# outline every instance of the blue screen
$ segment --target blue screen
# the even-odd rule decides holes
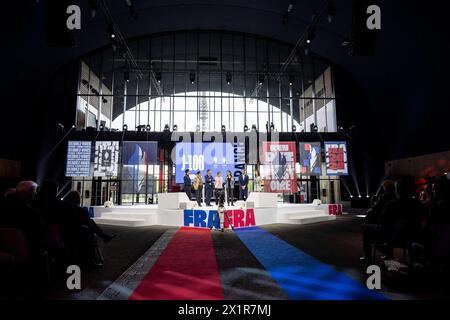
[[[224,178],[226,175],[226,171],[230,170],[235,178],[238,176],[245,163],[245,147],[243,143],[185,143],[181,142],[176,144],[175,152],[176,168],[176,183],[183,183],[186,168],[190,170],[191,179],[194,179],[195,174],[199,171],[202,171],[202,175],[205,176],[208,169],[211,169],[213,178],[219,170]]]

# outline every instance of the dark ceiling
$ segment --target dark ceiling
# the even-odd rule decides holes
[[[337,16],[332,24],[323,21],[318,28],[311,50],[333,62],[348,74],[350,79],[358,85],[368,100],[360,106],[370,120],[371,137],[367,140],[384,159],[389,159],[450,149],[448,134],[449,106],[447,101],[449,66],[449,23],[445,11],[439,5],[443,2],[379,1],[382,11],[382,29],[379,34],[375,57],[351,57],[341,44],[351,33],[351,0],[337,0]],[[45,30],[43,0],[10,2],[2,11],[7,13],[2,30],[3,92],[1,119],[3,156],[18,157],[20,150],[27,147],[33,119],[30,115],[42,97],[46,83],[65,65],[83,54],[108,44],[105,21],[100,14],[94,19],[88,18],[87,1],[73,1],[82,7],[82,29],[76,35],[76,46],[72,48],[51,48],[47,46]],[[289,21],[283,25],[282,18],[288,5],[289,0],[159,0],[155,1],[133,0],[138,16],[137,20],[130,19],[124,0],[108,1],[113,16],[126,39],[152,33],[183,30],[224,30],[250,33],[294,43],[301,34],[321,2],[317,0],[297,0]],[[346,109],[344,103],[337,107]]]

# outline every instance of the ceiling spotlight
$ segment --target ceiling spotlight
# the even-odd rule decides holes
[[[151,130],[151,126],[149,125],[150,124],[146,125],[146,131],[150,131]]]
[[[156,72],[155,74],[155,78],[158,83],[161,83],[161,72]]]
[[[195,83],[195,74],[194,72],[190,72],[189,79],[192,85],[193,84]]]
[[[128,71],[124,72],[124,80],[127,82],[129,82],[130,78],[130,75]]]
[[[354,198],[354,196],[352,195],[350,195],[350,198]]]
[[[127,124],[124,124],[123,127],[123,131],[127,131],[128,129],[128,128]]]
[[[367,194],[366,198],[370,198],[369,194],[368,196]]]
[[[265,77],[262,73],[260,76],[259,74],[258,81],[259,85],[263,85],[265,78]]]
[[[246,125],[244,125],[244,132],[247,132],[249,129],[250,128]]]
[[[362,196],[360,195],[358,195],[358,198],[362,198]]]
[[[296,132],[297,130],[297,128],[294,124],[292,127],[292,132]]]
[[[116,37],[116,34],[115,34],[113,25],[108,25],[107,30],[107,32],[110,38],[113,39]]]
[[[307,30],[307,41],[305,41],[309,44],[311,43],[315,36],[315,32],[314,28],[310,27]]]
[[[173,130],[174,132],[178,130],[178,127],[175,123],[173,126]]]
[[[231,72],[227,72],[226,75],[226,81],[228,85],[230,85],[232,80],[232,76]]]
[[[289,85],[292,86],[295,80],[295,77],[293,75],[289,75]]]

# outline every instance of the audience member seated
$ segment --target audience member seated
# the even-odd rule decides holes
[[[90,218],[87,208],[81,207],[81,197],[79,191],[70,191],[64,198],[64,200],[75,205],[75,209],[82,224],[89,228],[94,234],[103,239],[105,243],[107,243],[117,236],[115,235],[111,235],[104,233],[102,229],[96,224],[94,220]]]
[[[379,218],[388,203],[396,198],[394,181],[389,179],[384,181],[382,187],[381,191],[374,202],[367,212],[364,222],[363,226],[363,248],[364,256],[359,259],[366,262],[371,263],[372,246],[379,228],[378,224]]]
[[[37,200],[34,205],[40,210],[45,222],[50,226],[56,226],[58,229],[67,249],[67,264],[76,264],[84,266],[101,266],[103,262],[97,258],[98,249],[96,243],[94,235],[88,227],[84,226],[77,212],[76,206],[68,202],[57,198],[58,190],[58,184],[53,181],[44,181],[38,191]]]
[[[379,218],[380,231],[382,229],[383,236],[386,241],[385,252],[388,258],[392,258],[393,252],[393,246],[400,236],[404,242],[406,240],[411,242],[417,239],[419,233],[420,221],[423,216],[424,209],[419,200],[414,197],[414,186],[406,180],[398,180],[395,185],[395,189],[397,198],[387,203],[385,208]],[[400,229],[397,227],[401,225]]]
[[[13,189],[8,190],[3,198],[0,202],[0,228],[16,228],[22,230],[27,240],[31,255],[37,262],[45,248],[45,238],[46,226],[41,217],[39,211],[30,206],[36,195],[37,184],[32,181],[23,181],[18,183],[14,193]]]

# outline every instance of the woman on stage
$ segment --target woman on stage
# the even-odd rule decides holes
[[[224,187],[224,183],[223,178],[220,171],[218,171],[214,181],[215,181],[214,184],[215,191],[216,205],[219,205],[219,193],[222,192],[223,192]]]
[[[262,192],[262,177],[260,175],[259,170],[255,170],[254,183],[254,191],[257,192]]]
[[[226,184],[227,200],[228,205],[229,207],[231,202],[231,206],[233,206],[234,198],[234,178],[232,175],[231,171],[228,170],[227,172],[225,184]]]

